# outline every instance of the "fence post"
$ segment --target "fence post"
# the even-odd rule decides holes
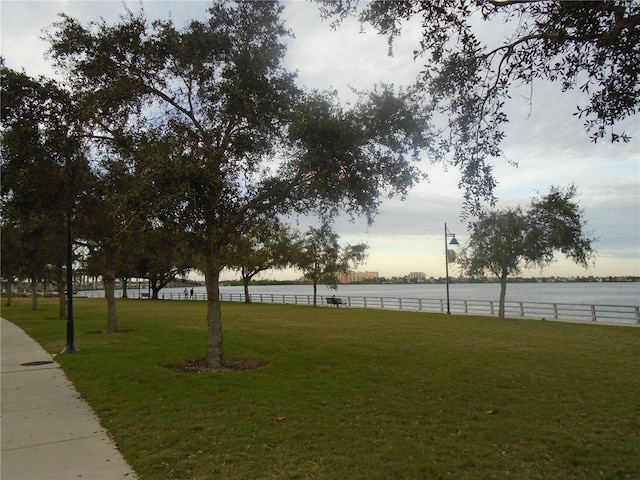
[[[381,308],[384,308],[384,298],[382,297],[380,297]]]
[[[636,306],[635,309],[636,324],[640,324],[640,307]]]
[[[490,301],[490,313],[493,317],[494,313],[495,315],[494,310],[494,302],[492,301]]]
[[[520,316],[523,317],[524,317],[524,311],[523,302],[521,302],[519,303],[520,309]]]
[[[422,299],[418,299],[419,305],[419,309],[421,312],[422,308]]]
[[[558,320],[557,304],[554,303],[553,306],[554,315],[554,319]]]
[[[468,303],[466,299],[464,302],[464,310],[465,314],[468,313]]]
[[[443,312],[444,310],[444,302],[441,298],[440,300],[440,304],[441,306],[440,311]]]
[[[402,298],[399,298],[399,309],[402,310]]]
[[[591,309],[592,319],[593,322],[596,322],[597,318],[596,314],[596,310],[595,305],[591,305]]]

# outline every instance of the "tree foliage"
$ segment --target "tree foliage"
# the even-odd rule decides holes
[[[296,265],[303,273],[305,278],[312,282],[314,294],[313,305],[317,305],[317,287],[321,282],[332,288],[337,289],[338,275],[355,268],[366,259],[368,246],[363,244],[340,246],[338,234],[325,222],[318,228],[310,227],[299,245],[295,258]]]
[[[12,257],[4,265],[12,265],[12,272],[6,272],[9,277],[19,273],[31,279],[33,291],[32,300],[34,309],[36,305],[35,285],[52,266],[60,272],[65,261],[66,244],[65,227],[76,207],[76,197],[87,177],[89,169],[82,143],[76,136],[75,107],[71,96],[63,87],[52,80],[44,78],[32,78],[22,72],[17,72],[0,64],[1,92],[1,117],[2,133],[0,173],[3,182],[0,188],[0,200],[3,214],[2,233],[16,239],[17,247],[3,251],[3,256]],[[60,313],[63,318],[66,314],[64,296],[60,296]],[[64,291],[62,282],[58,281],[59,292]]]
[[[452,163],[461,169],[467,190],[467,202],[472,208],[477,193],[491,193],[494,183],[489,158],[499,156],[504,124],[508,121],[507,105],[516,88],[522,85],[532,85],[539,79],[558,82],[562,91],[577,89],[584,93],[585,102],[577,106],[575,114],[584,121],[584,127],[594,142],[609,135],[611,141],[629,141],[629,135],[615,128],[621,121],[635,114],[640,104],[640,5],[636,0],[594,1],[499,0],[376,1],[362,2],[356,0],[318,0],[325,16],[335,18],[334,27],[347,16],[356,15],[362,23],[369,23],[381,34],[388,36],[390,47],[408,21],[421,22],[422,38],[414,54],[425,59],[425,67],[418,81],[423,84],[434,112],[441,112],[447,121],[440,138],[443,147],[452,153]]]
[[[470,238],[458,257],[458,262],[463,272],[472,277],[483,277],[490,273],[500,279],[501,287],[499,317],[504,319],[504,304],[508,276],[519,273],[523,267],[545,267],[553,262],[555,252],[560,252],[573,261],[586,268],[594,254],[592,246],[593,239],[584,231],[585,223],[582,212],[574,199],[578,191],[573,185],[565,189],[552,187],[546,196],[532,199],[529,209],[525,211],[521,207],[500,209],[486,213],[473,224]]]
[[[245,295],[245,303],[251,303],[251,297],[249,293],[249,284],[255,276],[267,270],[274,270],[283,269],[293,264],[293,258],[299,238],[299,234],[276,218],[262,216],[244,223],[234,238],[225,248],[223,254],[225,266],[230,269],[239,271],[242,279]]]
[[[284,39],[289,33],[279,18],[281,8],[276,2],[213,2],[208,20],[195,20],[179,31],[171,21],[157,21],[149,24],[142,13],[127,12],[115,26],[99,20],[86,26],[64,15],[51,36],[51,53],[73,89],[82,100],[85,130],[96,140],[117,153],[137,180],[126,195],[142,206],[139,211],[150,221],[175,232],[177,241],[183,242],[202,262],[207,287],[208,315],[207,361],[211,367],[220,367],[223,361],[221,313],[219,299],[219,274],[224,265],[224,251],[245,222],[260,215],[294,212],[347,210],[353,215],[366,214],[371,219],[383,194],[403,194],[419,176],[415,169],[407,168],[419,149],[426,146],[424,113],[386,88],[363,98],[353,110],[343,110],[325,94],[307,94],[295,85],[295,75],[283,68]]]

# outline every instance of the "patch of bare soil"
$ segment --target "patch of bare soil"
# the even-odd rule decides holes
[[[98,334],[102,335],[103,334],[107,335],[114,334],[119,334],[130,333],[134,331],[133,329],[120,329],[115,332],[111,332],[102,330],[94,331],[90,331],[87,333],[92,334]]]
[[[225,359],[223,362],[223,367],[218,369],[209,367],[206,362],[206,358],[200,358],[167,365],[165,367],[173,371],[183,373],[204,373],[227,372],[245,371],[258,369],[262,367],[262,363],[252,360],[243,360]]]

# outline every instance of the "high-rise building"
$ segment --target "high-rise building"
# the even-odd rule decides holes
[[[338,283],[342,284],[359,282],[367,280],[378,280],[379,276],[378,272],[348,272],[344,273],[338,274]]]

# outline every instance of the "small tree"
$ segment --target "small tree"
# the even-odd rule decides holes
[[[257,274],[270,269],[283,269],[292,264],[292,253],[298,240],[298,234],[289,227],[273,217],[264,217],[253,222],[246,223],[243,227],[243,231],[237,235],[225,250],[226,266],[231,269],[240,271],[244,288],[245,298],[245,303],[252,303],[248,287],[250,282]]]
[[[472,225],[472,232],[469,242],[462,250],[458,258],[461,269],[471,277],[484,276],[488,273],[496,275],[500,280],[499,318],[504,318],[507,277],[519,273],[524,266],[538,266],[542,268],[552,263],[556,251],[562,252],[569,258],[586,268],[594,254],[591,244],[593,240],[583,230],[585,224],[581,211],[573,200],[576,195],[576,188],[572,185],[565,190],[553,187],[545,197],[532,199],[529,209],[525,212],[520,207],[503,209],[490,212],[484,215]]]
[[[176,240],[176,235],[173,230],[160,226],[138,224],[130,236],[130,249],[128,262],[129,266],[124,272],[128,276],[148,279],[152,299],[159,299],[159,292],[171,282],[177,278],[186,276],[195,263],[194,255],[180,242]]]
[[[338,240],[339,237],[326,222],[319,228],[311,227],[300,244],[296,262],[299,269],[303,271],[306,278],[313,282],[313,305],[317,306],[317,286],[321,281],[326,283],[330,288],[337,289],[338,274],[347,272],[361,263],[366,259],[368,246],[366,244],[348,245],[344,248],[340,247]]]

